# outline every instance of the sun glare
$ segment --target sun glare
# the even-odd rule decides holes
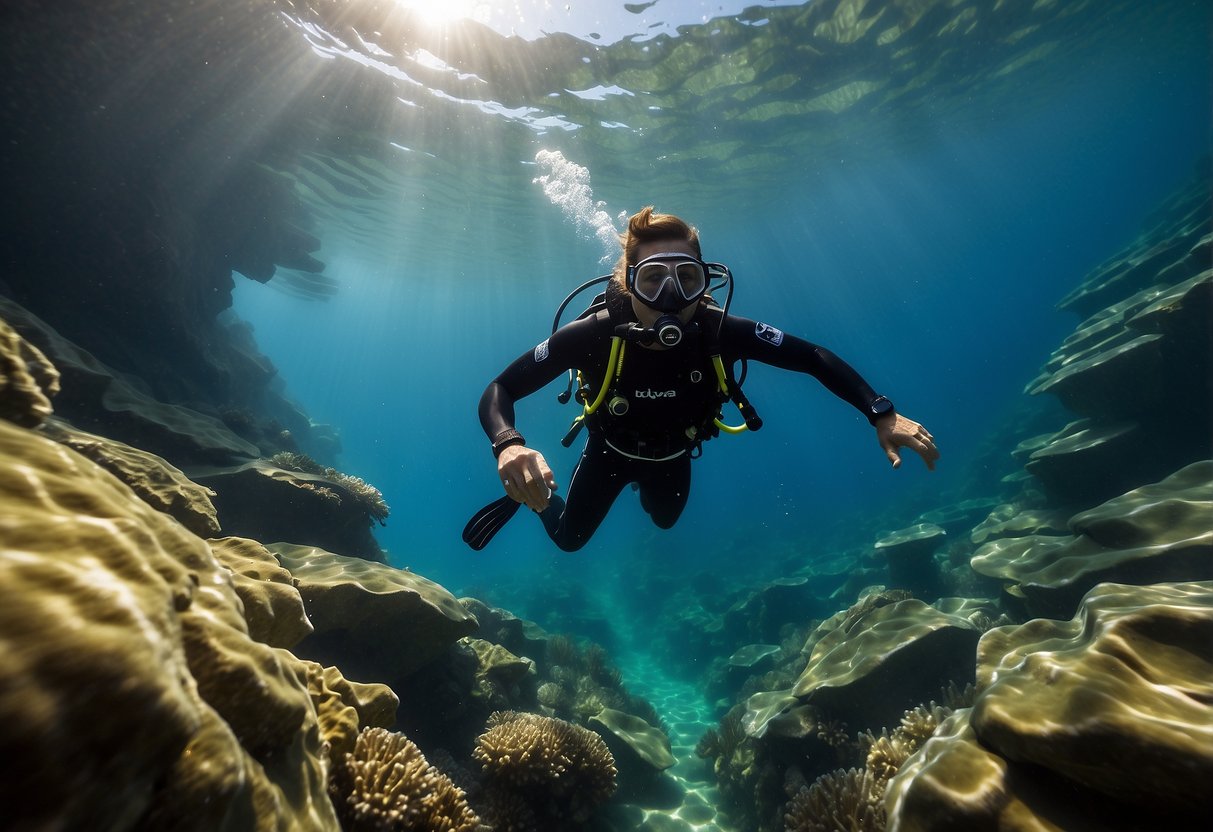
[[[492,6],[483,0],[396,0],[397,4],[411,11],[427,24],[440,25],[463,19],[471,19],[483,23],[487,22],[491,16]]]

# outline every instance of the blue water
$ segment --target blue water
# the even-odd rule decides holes
[[[555,306],[576,283],[603,271],[599,242],[579,231],[525,179],[535,163],[488,146],[453,161],[490,180],[506,177],[524,185],[502,201],[479,205],[476,189],[442,192],[445,174],[411,180],[417,203],[399,208],[400,233],[353,240],[339,221],[318,229],[327,273],[341,284],[328,302],[300,300],[251,281],[237,281],[235,312],[255,325],[257,342],[277,366],[289,392],[316,421],[338,425],[344,444],[340,466],[379,486],[393,511],[377,535],[392,561],[454,588],[476,589],[515,603],[514,586],[573,581],[618,603],[638,574],[657,565],[671,573],[722,570],[740,583],[765,578],[789,557],[807,562],[833,551],[869,545],[878,532],[911,523],[918,512],[969,496],[975,480],[997,494],[997,479],[1008,472],[1023,388],[1075,321],[1052,307],[1087,272],[1131,240],[1148,210],[1190,174],[1209,142],[1209,57],[1203,4],[1173,3],[1152,33],[1119,29],[1114,18],[1098,42],[1072,57],[1056,50],[1011,98],[953,97],[938,120],[925,107],[884,117],[914,122],[904,142],[849,137],[849,149],[800,167],[698,180],[650,161],[651,177],[616,177],[618,160],[560,130],[531,139],[526,149],[557,149],[589,171],[594,194],[612,215],[653,203],[698,225],[707,258],[729,263],[738,279],[734,309],[833,349],[936,436],[944,458],[932,474],[915,458],[891,472],[866,423],[811,379],[752,365],[746,391],[767,422],[761,433],[712,441],[696,465],[690,504],[674,531],[655,530],[626,491],[588,547],[574,555],[557,552],[533,518],[520,515],[483,553],[470,552],[457,536],[469,514],[498,495],[495,467],[475,415],[483,387],[507,362],[545,337]],[[574,410],[555,403],[559,382],[519,405],[518,425],[566,484],[577,454],[558,445]],[[980,449],[1002,448],[1007,467],[991,471]]]

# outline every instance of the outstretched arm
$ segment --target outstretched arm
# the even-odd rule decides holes
[[[877,395],[857,371],[828,349],[788,334],[762,323],[730,315],[723,326],[722,341],[730,361],[742,358],[752,359],[784,369],[807,373],[818,379],[826,388],[861,412],[876,429],[878,441],[895,469],[901,466],[900,448],[907,447],[919,454],[929,469],[933,471],[939,455],[932,435],[921,425],[890,409],[882,414],[880,405],[889,406],[886,398]]]

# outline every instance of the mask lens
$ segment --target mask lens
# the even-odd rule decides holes
[[[677,290],[683,298],[689,301],[698,298],[706,288],[706,276],[702,265],[698,262],[680,255],[655,255],[654,257],[640,263],[634,269],[632,290],[643,299],[650,302],[656,302],[667,280],[674,280],[677,285]]]
[[[670,275],[670,270],[668,264],[661,262],[641,263],[636,268],[633,289],[641,298],[650,301],[655,301],[658,296],[665,281]]]
[[[688,261],[676,265],[676,273],[680,284],[683,297],[689,300],[697,297],[704,289],[706,284],[704,271],[698,263]]]

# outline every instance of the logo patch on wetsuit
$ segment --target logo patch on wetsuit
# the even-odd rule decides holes
[[[537,363],[541,362],[547,358],[549,354],[549,340],[545,340],[537,345],[534,350],[534,361]]]
[[[636,390],[634,394],[636,398],[647,399],[676,398],[677,394],[675,390],[655,391],[651,389],[645,390]]]
[[[776,346],[780,345],[784,337],[784,333],[780,330],[760,322],[756,323],[755,332],[756,336],[761,339],[769,342]]]

